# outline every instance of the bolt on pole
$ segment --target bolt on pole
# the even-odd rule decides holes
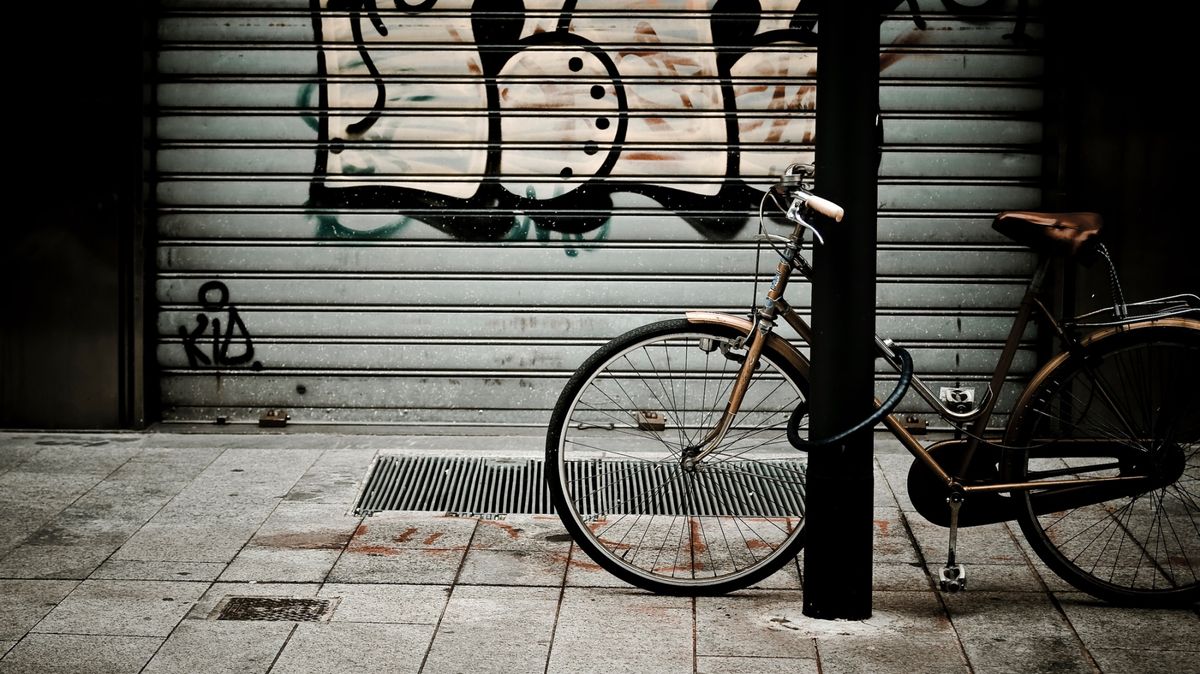
[[[814,439],[829,437],[861,421],[874,410],[874,346],[878,144],[876,125],[879,97],[879,14],[875,3],[822,2],[818,17],[818,90],[816,132],[817,193],[845,207],[844,221],[824,227],[825,244],[814,253],[812,374],[810,434]],[[865,619],[871,616],[873,509],[873,430],[868,428],[837,444],[810,453],[807,476],[806,542],[804,556],[803,614],[822,619]]]

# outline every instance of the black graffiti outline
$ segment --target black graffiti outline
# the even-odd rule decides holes
[[[318,59],[319,140],[309,204],[317,211],[359,207],[395,207],[426,210],[417,218],[458,238],[492,240],[501,238],[513,228],[514,216],[528,215],[539,227],[568,234],[580,234],[597,229],[611,218],[614,193],[641,194],[672,210],[708,238],[731,238],[746,223],[746,216],[713,217],[707,213],[748,209],[756,205],[762,193],[740,178],[740,133],[731,67],[754,48],[778,42],[813,43],[813,32],[794,27],[755,34],[762,19],[759,0],[720,0],[713,6],[711,22],[726,129],[726,158],[721,183],[715,195],[702,195],[667,186],[608,179],[622,151],[628,123],[628,107],[620,72],[607,52],[590,40],[569,31],[576,0],[565,0],[555,30],[519,38],[525,9],[522,0],[478,0],[472,7],[472,24],[483,67],[489,119],[487,167],[474,195],[462,198],[401,186],[362,185],[333,188],[322,180],[328,175],[328,153],[337,152],[353,141],[330,138],[327,68],[323,50]],[[498,77],[504,65],[523,48],[557,43],[583,48],[605,65],[618,101],[618,128],[604,163],[588,180],[565,194],[546,199],[515,195],[503,188],[498,170],[502,147]],[[324,45],[320,0],[312,0],[315,41]],[[371,4],[374,0],[331,0],[330,9]],[[329,214],[320,214],[325,229],[340,235],[338,227],[328,227]],[[573,211],[569,219],[557,216],[567,206]],[[742,15],[742,20],[729,21],[729,15]],[[357,42],[362,31],[351,31]],[[359,16],[351,10],[352,24]]]
[[[975,5],[964,4],[958,0],[939,0],[950,14],[966,21],[996,13],[1006,5],[1007,0],[984,0],[981,4]],[[902,4],[906,4],[913,23],[920,30],[927,29],[927,23],[920,10],[918,0],[877,0],[881,21],[886,20],[886,15],[893,12]],[[801,0],[796,10],[792,23],[793,27],[815,34],[813,30],[816,24],[815,17],[819,11],[823,0]],[[1016,43],[1033,42],[1032,38],[1025,33],[1028,16],[1028,0],[1017,0],[1017,11],[1013,32],[1002,36]]]
[[[203,283],[197,291],[197,302],[204,311],[196,315],[197,326],[193,331],[182,325],[177,328],[191,368],[216,367],[235,367],[249,362],[252,369],[258,370],[264,367],[260,361],[253,361],[254,349],[252,338],[236,307],[229,301],[230,295],[228,287],[222,282],[213,280]],[[211,358],[200,346],[211,326]],[[239,345],[244,345],[244,353],[230,357],[229,351],[237,336]],[[226,312],[227,318],[224,332],[221,331],[221,318],[210,318],[208,312]],[[217,299],[210,299],[215,291]]]

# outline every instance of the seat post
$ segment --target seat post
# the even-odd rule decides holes
[[[1037,267],[1027,287],[989,385],[992,395],[988,396],[984,412],[975,420],[962,457],[962,463],[957,476],[965,475],[982,436],[986,429],[996,402],[1000,397],[1001,388],[1008,374],[1023,335],[1033,312],[1052,261],[1051,256],[1041,256]]]

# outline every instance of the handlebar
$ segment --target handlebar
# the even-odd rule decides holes
[[[792,164],[786,168],[773,188],[776,193],[786,198],[793,199],[798,199],[808,208],[837,222],[841,222],[844,216],[844,209],[832,201],[812,194],[805,186],[805,181],[812,178],[815,173],[815,169],[812,165],[798,164]]]
[[[841,222],[844,216],[844,208],[831,201],[811,194],[807,194],[801,197],[809,208],[837,222]]]

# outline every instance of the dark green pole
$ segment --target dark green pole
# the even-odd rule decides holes
[[[879,17],[876,3],[829,1],[821,3],[818,27],[818,87],[816,133],[817,193],[845,207],[845,217],[841,223],[824,222],[825,243],[814,254],[811,438],[830,437],[860,421],[873,411],[874,373],[875,255],[878,193],[876,119],[879,97]],[[838,444],[812,452],[809,456],[803,606],[805,616],[824,619],[865,619],[871,616],[873,508],[873,430],[867,429]]]

